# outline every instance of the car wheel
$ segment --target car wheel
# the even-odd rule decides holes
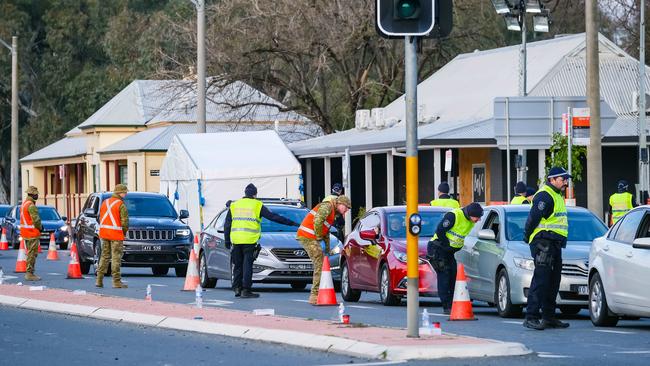
[[[389,268],[385,262],[382,266],[380,273],[380,289],[380,298],[382,303],[386,306],[395,306],[401,304],[401,299],[397,296],[395,296],[392,292]]]
[[[90,271],[90,269],[92,262],[84,261],[80,259],[79,261],[80,265],[80,269],[82,274],[87,275]]]
[[[199,268],[199,274],[201,282],[201,286],[204,288],[213,288],[216,286],[217,280],[216,278],[211,278],[208,276],[207,261],[205,257],[204,252],[201,252],[199,256],[199,261],[200,265]]]
[[[65,242],[60,244],[59,245],[60,250],[67,250],[68,246],[68,244],[69,243]]]
[[[99,265],[101,254],[101,246],[99,242],[95,242],[93,246],[93,264],[95,275],[97,275],[99,269]],[[106,276],[110,276],[112,272],[111,271],[111,264],[109,261],[105,275]]]
[[[292,289],[297,290],[303,290],[306,288],[307,284],[308,283],[306,283],[295,282],[290,284]]]
[[[523,307],[522,305],[515,305],[511,302],[509,278],[506,269],[501,269],[497,277],[495,293],[495,302],[498,313],[501,317],[508,318],[517,317],[521,316]]]
[[[175,273],[177,277],[185,277],[187,272],[187,265],[183,266],[181,266],[175,267]]]
[[[562,305],[564,306],[559,306],[559,308],[562,313],[562,314],[569,315],[577,315],[582,309],[582,307],[580,306],[568,305]]]
[[[590,282],[589,293],[589,312],[592,323],[596,326],[615,326],[618,322],[618,316],[609,314],[611,313],[607,304],[607,300],[602,281],[598,273],[595,273]]]
[[[14,238],[12,238],[12,245],[13,249],[19,249],[19,242]]]
[[[154,276],[165,276],[167,275],[169,271],[169,267],[165,266],[153,266],[152,268],[152,272]]]
[[[360,299],[361,291],[352,289],[350,284],[349,275],[349,271],[348,267],[347,262],[343,262],[341,276],[341,293],[342,297],[345,301],[352,302],[356,302]]]

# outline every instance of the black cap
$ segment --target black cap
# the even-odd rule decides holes
[[[250,197],[256,196],[257,194],[257,189],[255,185],[251,183],[245,187],[245,196]]]
[[[548,176],[547,177],[548,179],[562,177],[566,179],[569,179],[573,177],[563,168],[561,167],[552,167],[549,172]]]
[[[466,206],[465,209],[468,216],[472,217],[476,217],[478,218],[482,217],[483,213],[483,209],[481,205],[479,203],[473,202]]]
[[[526,197],[532,196],[536,193],[536,189],[531,187],[528,187],[526,190]]]
[[[521,194],[526,192],[526,188],[527,188],[526,184],[522,181],[520,181],[516,183],[515,189],[515,193],[517,194]]]
[[[440,183],[438,187],[438,191],[442,193],[448,194],[450,190],[449,184],[445,181],[441,183]]]
[[[625,180],[619,180],[617,184],[617,187],[618,193],[623,193],[627,191],[628,187],[628,182]]]
[[[344,190],[343,186],[339,183],[335,183],[332,187],[331,189],[331,193],[334,195],[335,195],[339,196],[343,194]]]

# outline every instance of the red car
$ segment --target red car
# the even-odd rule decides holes
[[[406,211],[406,206],[376,207],[366,213],[357,223],[352,231],[347,237],[341,253],[341,290],[342,296],[345,301],[355,302],[359,300],[362,291],[379,292],[381,300],[384,305],[398,305],[407,292],[406,237],[407,230],[405,221]],[[418,208],[422,219],[422,229],[419,242],[419,291],[421,296],[437,296],[437,288],[436,275],[426,258],[426,249],[427,243],[433,235],[439,222],[449,208],[427,206]]]

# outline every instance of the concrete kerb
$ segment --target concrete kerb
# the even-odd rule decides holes
[[[519,343],[493,341],[489,344],[430,346],[387,346],[327,335],[318,335],[302,332],[225,324],[212,322],[123,311],[119,310],[30,299],[25,298],[0,295],[0,304],[14,307],[72,315],[103,320],[109,320],[173,330],[186,331],[283,344],[352,356],[375,359],[382,359],[394,361],[416,359],[467,358],[493,356],[515,356],[529,354],[533,352]]]

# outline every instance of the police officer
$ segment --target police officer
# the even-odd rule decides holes
[[[109,262],[110,262],[113,282],[113,288],[127,288],[128,286],[121,281],[121,263],[123,252],[123,242],[129,226],[129,217],[127,208],[124,203],[124,199],[128,191],[127,187],[123,184],[117,184],[114,189],[111,197],[103,201],[101,206],[99,215],[100,221],[99,237],[101,240],[101,255],[96,280],[96,287],[103,288],[103,279],[107,271]]]
[[[525,195],[526,195],[526,199],[528,202],[528,204],[532,204],[533,198],[535,194],[537,191],[538,190],[532,187],[527,187]]]
[[[518,183],[517,181],[515,188],[515,192],[516,196],[511,200],[510,204],[516,205],[523,204],[530,204],[530,203],[527,199],[526,193],[527,191],[527,187],[525,183],[521,181],[519,181]]]
[[[609,199],[609,212],[611,219],[611,224],[613,225],[629,211],[636,206],[634,202],[633,195],[627,191],[628,189],[628,185],[627,181],[623,180],[619,180],[617,186],[617,193],[611,195]]]
[[[253,263],[261,248],[258,243],[261,236],[261,222],[263,218],[288,226],[299,226],[294,221],[273,213],[263,205],[261,201],[256,199],[257,195],[257,188],[251,183],[245,187],[245,196],[241,199],[231,202],[225,219],[224,230],[225,243],[228,248],[232,245],[231,254],[233,266],[233,280],[232,287],[236,297],[249,298],[256,298],[260,295],[252,292],[252,271]]]
[[[438,198],[431,201],[430,204],[432,206],[446,207],[455,208],[460,208],[460,205],[458,201],[452,198],[449,194],[450,188],[448,182],[441,182],[438,187]]]
[[[567,328],[570,324],[559,321],[555,316],[556,300],[559,289],[562,267],[562,260],[561,249],[565,248],[568,235],[568,218],[563,194],[571,177],[562,167],[553,167],[549,172],[546,182],[534,196],[524,232],[524,241],[529,244],[535,267],[527,301],[526,318],[523,325],[528,328],[539,330],[550,328]]]
[[[445,314],[450,314],[453,298],[456,278],[457,264],[454,254],[464,246],[464,241],[465,237],[472,229],[475,223],[479,221],[483,214],[483,210],[480,204],[474,202],[462,208],[458,208],[446,213],[438,225],[435,234],[428,244],[427,249],[427,255],[437,275],[438,293]]]
[[[323,256],[329,254],[330,250],[329,231],[335,219],[337,213],[343,217],[351,206],[351,200],[342,194],[333,201],[323,201],[313,208],[306,216],[303,220],[298,230],[296,238],[307,252],[313,264],[313,279],[309,301],[314,306],[317,302],[318,293],[322,268]],[[325,250],[321,246],[320,241],[325,241]]]
[[[36,260],[40,243],[40,235],[43,228],[36,204],[39,194],[38,189],[30,185],[26,191],[27,197],[21,206],[20,211],[20,233],[23,238],[28,251],[27,258],[27,262],[25,278],[26,281],[37,281],[41,279],[34,274]]]

